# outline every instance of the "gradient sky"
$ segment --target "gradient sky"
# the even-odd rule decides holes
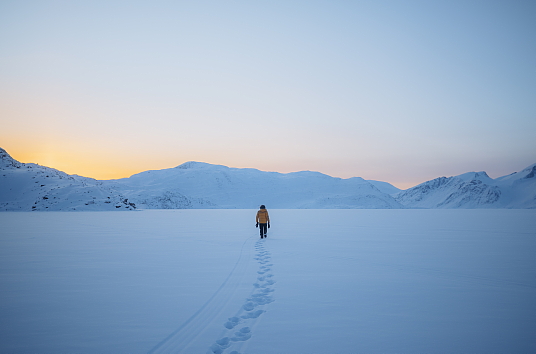
[[[21,162],[34,162],[68,172],[101,179],[124,177],[145,170],[173,167],[190,160],[280,172],[312,170],[343,178],[355,176],[389,182],[403,189],[436,177],[486,170],[493,178],[516,171],[536,162],[536,1],[209,1],[0,1],[0,146]]]

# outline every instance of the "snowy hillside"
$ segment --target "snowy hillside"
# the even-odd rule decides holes
[[[119,193],[103,185],[99,181],[88,178],[70,175],[54,169],[38,165],[21,163],[15,160],[4,150],[0,148],[0,211],[45,211],[88,210],[131,210],[136,207]]]
[[[388,209],[411,208],[536,208],[536,163],[517,173],[495,179],[490,178],[485,172],[472,172],[453,177],[440,177],[403,191],[386,182],[368,181],[358,177],[344,179],[332,177],[318,172],[305,171],[290,173],[266,172],[255,169],[235,168],[199,162],[188,162],[173,168],[142,172],[124,179],[98,181],[94,179],[72,175],[47,167],[17,162],[4,150],[0,148],[0,211],[62,210],[131,210],[137,207],[145,209],[218,209],[257,208],[261,203],[272,209]]]
[[[305,171],[285,174],[274,172],[265,172],[254,169],[242,169],[197,162],[188,162],[174,168],[155,171],[146,171],[124,179],[103,181],[104,185],[119,191],[141,208],[257,208],[259,204],[265,204],[271,208],[331,208],[335,209],[344,208],[403,208],[391,195],[382,191],[373,184],[358,177],[347,179],[336,178],[317,172]],[[375,182],[382,188],[396,191],[396,188],[385,182]]]
[[[495,179],[490,178],[485,172],[472,172],[452,177],[441,177],[424,183],[397,194],[396,199],[405,206],[411,208],[536,208],[536,163],[519,172]]]

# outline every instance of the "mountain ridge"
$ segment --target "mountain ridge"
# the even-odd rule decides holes
[[[333,177],[314,171],[303,171],[287,173],[267,172],[249,168],[237,168],[189,161],[174,168],[146,171],[139,173],[127,178],[106,181],[102,183],[123,193],[142,207],[151,208],[165,207],[171,205],[180,205],[182,200],[183,207],[212,208],[257,208],[260,201],[274,208],[324,208],[328,206],[332,208],[354,208],[358,207],[379,208],[403,208],[392,196],[382,192],[372,184],[359,177],[344,179]]]
[[[0,148],[0,211],[73,211],[134,210],[136,206],[121,194],[102,185],[98,180],[74,175],[69,175],[62,171],[32,163],[22,163],[12,158],[4,149]]]
[[[456,176],[435,178],[403,191],[386,182],[367,180],[360,177],[344,178],[333,177],[316,171],[302,171],[287,173],[261,171],[253,168],[237,168],[203,162],[189,161],[172,168],[144,171],[125,178],[110,180],[101,180],[68,174],[55,169],[30,163],[22,163],[12,158],[4,149],[0,148],[0,211],[127,210],[144,209],[241,208],[257,208],[261,203],[273,208],[299,209],[304,208],[400,208],[536,208],[536,163],[520,171],[493,179],[485,172],[469,172]]]
[[[441,177],[425,182],[396,194],[395,199],[407,207],[412,208],[529,208],[536,208],[536,163],[520,171],[494,179],[488,176],[486,172],[472,172],[450,177]]]

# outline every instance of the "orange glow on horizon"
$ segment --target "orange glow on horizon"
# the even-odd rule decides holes
[[[18,161],[24,163],[33,163],[48,167],[53,168],[71,175],[76,175],[93,178],[98,180],[115,179],[130,177],[131,175],[144,171],[130,168],[121,168],[116,166],[112,167],[102,163],[101,164],[91,161],[80,159],[70,159],[65,156],[55,156],[53,157],[49,155],[41,159],[38,154],[33,153],[27,154],[22,153],[15,155],[11,154],[12,157]]]
[[[148,170],[156,170],[175,166],[168,166],[164,167],[158,166],[158,162],[154,163],[148,163],[141,161],[136,162],[132,159],[127,159],[122,161],[116,156],[112,157],[100,154],[88,156],[74,152],[67,152],[62,150],[50,149],[35,150],[27,149],[16,149],[13,151],[6,149],[12,158],[22,163],[33,163],[56,169],[71,175],[77,175],[101,180],[125,178],[132,176],[134,174]],[[130,166],[136,166],[139,168],[133,168]],[[109,158],[102,158],[106,156]]]
[[[41,149],[12,149],[15,151],[5,150],[16,160],[23,163],[34,163],[59,170],[68,174],[92,178],[99,180],[104,180],[126,178],[138,173],[149,170],[160,170],[175,167],[186,161],[178,161],[170,164],[169,158],[152,159],[148,156],[141,158],[134,158],[130,155],[121,158],[117,155],[111,156],[108,154],[98,154],[86,156],[81,153],[52,149],[44,149],[41,145]],[[384,181],[390,183],[401,189],[406,189],[414,186],[418,183],[404,182],[394,183],[390,181]],[[293,170],[286,171],[276,171],[283,173],[298,172]],[[375,178],[366,178],[362,178],[383,181],[385,180]],[[275,171],[275,169],[267,169],[267,171]],[[135,166],[138,168],[131,168]]]

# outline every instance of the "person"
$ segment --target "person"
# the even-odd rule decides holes
[[[260,225],[260,233],[261,239],[267,237],[267,228],[270,228],[270,221],[268,212],[266,209],[264,205],[261,205],[259,210],[256,215],[256,225],[257,229]]]

